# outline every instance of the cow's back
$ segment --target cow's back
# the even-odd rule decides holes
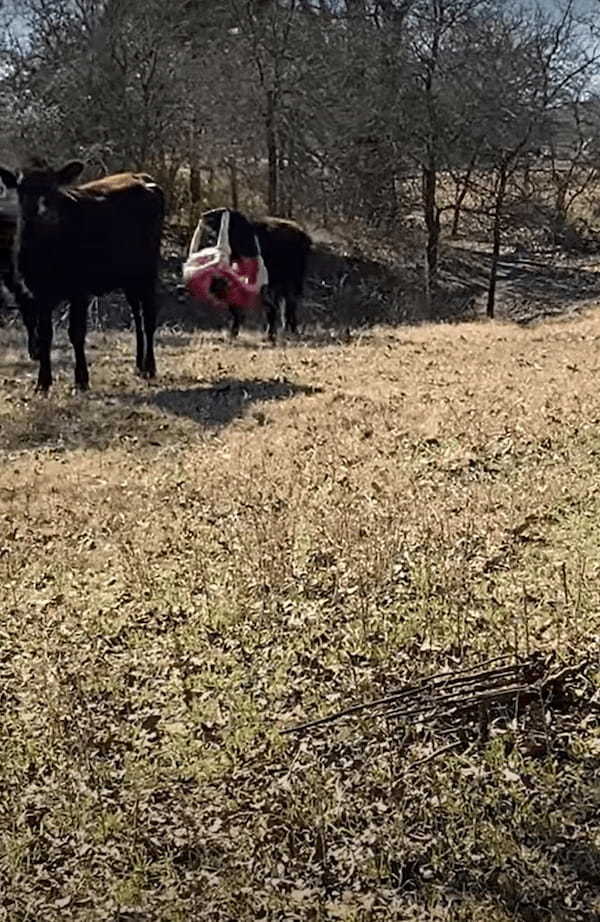
[[[146,174],[130,174],[124,173],[87,183],[74,190],[74,199],[77,229],[83,244],[89,237],[104,238],[111,250],[119,250],[123,244],[127,244],[121,254],[130,257],[136,255],[136,243],[150,243],[156,247],[160,241],[164,216],[164,196],[161,188]]]
[[[36,234],[22,240],[20,251],[21,269],[31,288],[66,296],[78,291],[98,294],[140,283],[141,279],[154,277],[157,273],[164,214],[164,197],[161,189],[146,174],[118,174],[79,186],[69,191],[61,216],[60,226],[55,233]]]
[[[308,257],[312,244],[311,237],[296,223],[286,219],[267,217],[256,221],[231,208],[230,212],[229,239],[233,260],[243,257],[253,257],[257,255],[255,239],[258,239],[261,251],[269,276],[269,283],[281,293],[290,290],[297,295],[301,295]],[[225,207],[204,212],[200,221],[200,232],[197,242],[197,249],[215,245]]]
[[[267,217],[253,222],[269,274],[270,284],[285,290],[289,285],[297,294],[301,293],[309,255],[312,245],[312,241],[308,234],[295,222],[278,218]]]

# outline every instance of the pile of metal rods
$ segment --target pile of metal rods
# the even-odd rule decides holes
[[[439,719],[450,720],[454,717],[462,717],[466,713],[483,709],[495,704],[507,704],[539,698],[545,685],[546,665],[538,654],[508,665],[509,654],[488,660],[465,669],[453,672],[444,672],[422,678],[418,682],[394,690],[383,697],[348,707],[333,714],[281,730],[282,735],[304,732],[346,718],[351,718],[363,714],[371,718],[382,717],[404,721],[416,719],[429,723]]]

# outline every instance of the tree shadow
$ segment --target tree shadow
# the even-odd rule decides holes
[[[422,261],[412,257],[396,263],[319,244],[312,250],[299,317],[303,340],[317,346],[330,344],[336,337],[343,342],[349,331],[365,331],[380,325],[400,326],[428,322],[460,322],[480,319],[484,312],[492,258],[490,252],[446,241],[440,254],[438,283],[428,304],[425,299]],[[520,251],[503,256],[498,265],[497,315],[520,324],[567,313],[600,295],[600,274],[590,270],[581,259],[573,258],[568,265],[557,261],[555,250],[544,254]],[[229,322],[227,313],[196,302],[183,290],[175,273],[162,275],[161,322],[179,325],[186,330],[226,330]],[[261,309],[245,314],[243,328],[249,331],[262,331],[264,318]]]
[[[301,341],[317,347],[347,340],[348,331],[365,331],[384,325],[396,327],[427,322],[461,322],[480,319],[484,313],[491,261],[490,252],[454,242],[445,242],[440,255],[438,283],[429,301],[425,299],[422,260],[412,253],[396,262],[318,243],[311,253],[303,298],[299,308]],[[523,251],[503,256],[498,266],[497,316],[519,323],[526,323],[571,312],[600,294],[600,276],[575,258],[567,265],[557,262],[555,251],[545,255]],[[190,296],[182,284],[180,259],[165,258],[162,263],[158,299],[158,322],[168,345],[180,346],[186,334],[221,332],[225,341],[230,323],[228,311],[203,304]],[[102,297],[91,318],[91,327],[103,330],[124,330],[132,327],[131,312],[123,296],[117,292]],[[242,331],[261,335],[265,326],[264,312],[259,308],[244,312]],[[64,327],[66,314],[57,311],[56,327]]]
[[[586,917],[580,914],[597,894],[598,869],[600,865],[600,859],[597,847],[589,841],[583,855],[583,846],[579,856],[590,870],[582,871],[580,867],[553,857],[553,873],[546,878],[542,875],[523,873],[523,867],[509,866],[487,877],[484,891],[464,880],[456,881],[460,886],[455,892],[472,894],[475,898],[482,896],[493,901],[499,909],[517,922],[570,922],[574,919],[582,919]],[[597,918],[594,914],[587,918]]]
[[[367,327],[352,330],[348,327],[325,329],[315,326],[300,324],[298,334],[293,334],[282,331],[278,334],[276,344],[256,337],[252,329],[244,330],[243,326],[239,335],[235,340],[225,335],[220,341],[221,345],[229,348],[253,352],[276,349],[291,350],[300,350],[308,348],[327,347],[338,347],[349,343],[365,345],[369,342],[369,331]]]
[[[406,266],[397,267],[359,254],[339,251],[317,243],[310,256],[304,295],[299,310],[300,325],[305,331],[314,329],[337,331],[342,335],[347,328],[369,327],[385,323],[397,324],[427,319],[423,314],[420,271]],[[162,261],[159,291],[159,323],[164,329],[177,328],[186,333],[194,332],[227,331],[230,323],[229,311],[207,305],[191,297],[182,284],[181,258],[165,257]],[[130,311],[119,293],[103,297],[101,311],[104,328],[123,329],[130,325]],[[243,329],[254,332],[263,332],[265,325],[264,310],[258,308],[244,312]]]
[[[576,758],[558,778],[558,785],[552,793],[548,792],[545,806],[516,832],[515,839],[523,847],[499,861],[499,855],[489,856],[489,871],[482,879],[480,866],[475,874],[467,865],[452,881],[450,887],[452,892],[490,899],[505,913],[518,922],[569,922],[574,919],[597,918],[593,911],[588,915],[587,911],[599,894],[600,870],[600,848],[598,844],[598,833],[600,826],[600,794],[597,781],[600,768],[600,758],[594,757],[582,763]],[[577,792],[574,800],[573,789]]]
[[[546,261],[526,252],[517,252],[502,257],[498,264],[497,287],[497,301],[498,315],[521,324],[554,316],[559,316],[581,307],[600,296],[600,274],[574,261],[570,264],[559,264],[550,258]],[[442,277],[447,284],[471,288],[477,297],[486,293],[491,266],[491,254],[455,245],[446,252],[442,269]]]

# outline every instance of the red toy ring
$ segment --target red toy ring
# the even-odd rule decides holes
[[[258,304],[262,287],[268,283],[268,276],[256,237],[255,242],[258,255],[254,257],[240,257],[236,262],[231,262],[231,250],[229,242],[229,213],[226,209],[223,214],[216,246],[204,248],[194,253],[194,249],[200,237],[201,223],[199,222],[192,240],[187,260],[183,267],[183,279],[188,290],[194,297],[220,308],[229,306],[248,309],[254,307]],[[213,282],[218,279],[223,281],[225,290],[217,294],[211,290]]]
[[[184,269],[185,284],[191,294],[201,300],[222,308],[230,305],[235,307],[248,309],[256,306],[260,296],[259,271],[260,267],[258,258],[241,258],[237,263],[229,264],[223,261],[215,262],[206,251],[200,251],[189,259]],[[211,291],[211,285],[214,279],[222,279],[226,284],[226,291],[219,297]]]

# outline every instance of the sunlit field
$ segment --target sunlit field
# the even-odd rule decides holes
[[[133,334],[93,334],[89,350],[92,391],[73,396],[71,347],[60,335],[55,353],[56,385],[47,399],[33,394],[35,374],[20,331],[2,331],[0,410],[0,567],[2,572],[0,668],[0,919],[16,922],[55,920],[191,922],[453,920],[572,922],[600,918],[600,313],[527,328],[492,323],[376,329],[361,337],[308,339],[268,347],[252,332],[231,344],[221,335],[158,334],[158,379],[151,386],[133,376]],[[425,676],[499,662],[530,662],[535,654],[554,691],[521,708],[516,696],[457,727],[419,717],[387,719],[369,712],[287,735],[280,731],[386,695]]]

